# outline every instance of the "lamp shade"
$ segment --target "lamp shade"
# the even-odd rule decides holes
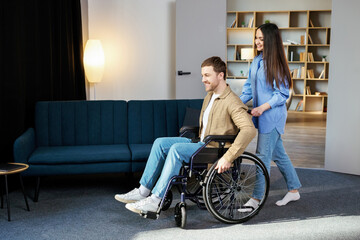
[[[89,82],[94,83],[101,82],[102,75],[103,75],[105,59],[104,61],[104,54],[100,40],[88,40],[85,47],[84,58],[83,57],[85,72],[86,76]]]
[[[254,49],[252,48],[241,48],[241,60],[249,60],[254,58]]]

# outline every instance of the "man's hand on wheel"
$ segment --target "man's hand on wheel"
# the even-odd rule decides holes
[[[230,162],[226,160],[222,157],[222,159],[221,157],[219,161],[218,161],[216,166],[215,169],[219,171],[218,172],[219,174],[224,172],[230,169],[230,168],[232,164],[231,162],[230,164]]]

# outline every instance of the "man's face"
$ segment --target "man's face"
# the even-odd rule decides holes
[[[207,92],[211,91],[215,91],[223,77],[223,73],[216,73],[213,68],[213,66],[206,66],[201,68],[202,80],[205,86],[205,89]]]

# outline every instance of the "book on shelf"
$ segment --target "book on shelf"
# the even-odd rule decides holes
[[[233,28],[235,27],[237,20],[235,18],[230,27]]]
[[[307,95],[311,95],[311,93],[310,86],[306,86],[306,93]]]
[[[303,45],[305,44],[305,35],[301,35],[300,38],[300,44]]]
[[[301,67],[298,68],[296,79],[297,78],[301,78]]]
[[[320,74],[318,79],[324,79],[325,77],[324,78],[325,69],[323,69]]]
[[[307,72],[307,77],[310,79],[314,78],[314,70],[312,69],[308,69]]]
[[[315,92],[316,97],[317,96],[326,95],[328,94],[325,92]]]
[[[296,111],[301,111],[300,107],[301,109],[303,102],[303,100],[300,100],[297,104],[295,110]]]
[[[252,16],[249,20],[248,24],[248,28],[252,28],[254,19]]]
[[[241,60],[240,54],[239,51],[236,51],[236,60]]]
[[[313,52],[312,54],[312,52],[308,52],[308,61],[310,62],[314,62]]]
[[[306,78],[306,70],[304,66],[302,66],[301,69],[301,78]]]
[[[293,79],[294,78],[298,78],[298,69],[293,69],[292,74]]]
[[[288,39],[288,41],[287,39],[285,44],[288,45],[299,45],[299,43],[295,41],[291,40]],[[287,43],[289,44],[286,44]]]
[[[305,61],[305,57],[303,56],[305,56],[305,52],[300,52],[299,56],[300,54],[300,61]]]
[[[310,44],[313,44],[313,41],[309,33],[308,35]]]

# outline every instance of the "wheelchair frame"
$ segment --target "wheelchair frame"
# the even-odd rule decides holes
[[[265,203],[268,195],[270,183],[268,173],[265,166],[259,158],[253,154],[245,152],[238,158],[234,161],[231,176],[224,177],[215,170],[217,160],[220,159],[227,150],[225,147],[226,142],[233,142],[236,136],[208,135],[204,140],[204,144],[192,155],[189,163],[184,163],[179,174],[172,177],[168,183],[165,193],[156,212],[142,212],[139,214],[145,218],[158,219],[161,212],[167,210],[170,206],[173,198],[171,189],[173,185],[177,186],[180,194],[180,202],[176,204],[174,214],[176,225],[185,228],[186,222],[186,199],[196,203],[199,208],[204,208],[204,205],[213,216],[220,221],[226,223],[239,223],[247,221],[257,214]],[[245,214],[236,213],[251,196],[248,194],[240,194],[243,188],[247,187],[239,182],[247,180],[241,180],[241,173],[234,169],[240,168],[242,163],[243,159],[255,163],[256,177],[253,173],[251,177],[256,178],[259,173],[263,173],[265,184],[264,194],[257,208],[245,210]],[[189,133],[197,134],[199,127],[184,127],[180,129],[180,136],[184,136]],[[187,190],[188,181],[193,175],[198,182],[199,186],[192,192]],[[205,148],[211,142],[218,142],[220,148]],[[221,213],[220,211],[227,202],[231,203]],[[237,203],[239,198],[243,199],[241,206]],[[208,170],[208,164],[214,165]],[[231,184],[226,183],[230,180]],[[214,180],[217,176],[218,180]],[[226,185],[227,189],[222,185]],[[211,190],[213,186],[215,190]],[[201,202],[201,197],[204,202]]]

